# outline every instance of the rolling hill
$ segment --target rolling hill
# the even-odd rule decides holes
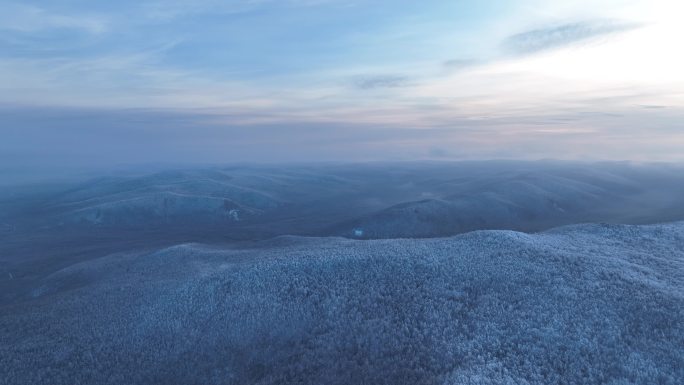
[[[111,384],[322,384],[374,383],[387,384],[681,384],[684,377],[684,223],[643,226],[607,225],[578,225],[532,234],[504,231],[479,231],[448,238],[361,241],[338,238],[278,237],[270,240],[226,245],[184,244],[154,250],[121,252],[70,265],[23,287],[21,297],[0,309],[0,354],[4,383],[61,384],[86,383]]]

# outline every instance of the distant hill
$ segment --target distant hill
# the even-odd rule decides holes
[[[365,238],[414,238],[447,236],[480,229],[505,229],[525,231],[538,231],[557,226],[583,222],[644,223],[684,220],[684,167],[664,164],[641,165],[625,163],[517,162],[486,162],[422,163],[380,163],[376,164],[266,167],[249,166],[169,171],[147,174],[98,178],[57,188],[46,186],[43,194],[37,186],[30,195],[0,196],[0,208],[7,207],[2,223],[32,233],[39,229],[70,229],[82,232],[99,231],[155,231],[158,235],[168,231],[197,234],[197,240],[202,241],[200,234],[223,234],[228,239],[263,239],[279,235],[338,236]]]

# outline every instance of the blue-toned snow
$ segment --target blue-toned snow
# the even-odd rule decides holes
[[[253,244],[226,247],[186,244],[148,253],[114,255],[73,265],[54,274],[30,289],[29,299],[0,307],[0,384],[613,384],[684,384],[684,223],[647,226],[579,225],[532,235],[509,231],[481,231],[444,239],[358,241],[336,238],[281,237]]]

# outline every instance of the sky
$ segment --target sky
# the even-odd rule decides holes
[[[54,167],[103,166],[134,163],[184,163],[497,159],[553,159],[669,161],[684,161],[684,53],[680,44],[684,33],[684,2],[677,0],[410,0],[132,0],[108,1],[76,0],[24,1],[0,0],[0,154],[1,170]]]

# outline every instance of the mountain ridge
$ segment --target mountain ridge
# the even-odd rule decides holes
[[[375,383],[382,384],[414,384],[511,383],[540,384],[585,383],[678,384],[684,375],[684,222],[652,225],[587,224],[568,226],[534,234],[511,231],[478,231],[447,238],[362,240],[290,236],[227,246],[191,243],[142,252],[120,253],[74,265],[35,284],[36,298],[2,306],[0,317],[0,332],[0,357],[16,357],[5,367],[8,383],[63,384],[78,382],[98,383],[319,384]]]

